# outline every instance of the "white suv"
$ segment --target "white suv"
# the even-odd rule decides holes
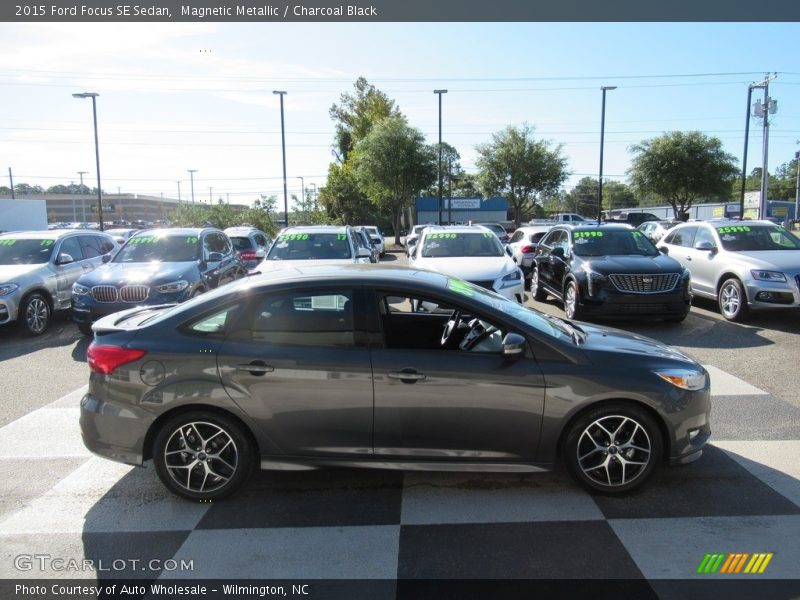
[[[494,291],[519,303],[524,303],[524,280],[523,273],[510,257],[510,252],[505,249],[495,234],[485,227],[479,226],[456,226],[450,227],[425,228],[409,260],[409,264],[418,268],[434,271],[464,280]]]
[[[263,272],[297,264],[306,264],[310,261],[321,264],[370,263],[371,254],[368,249],[360,247],[356,238],[356,232],[349,226],[298,226],[287,228],[281,231],[272,244],[264,260],[259,264],[258,269]]]

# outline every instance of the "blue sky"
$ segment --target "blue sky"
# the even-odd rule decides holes
[[[792,158],[800,138],[800,66],[797,60],[798,24],[500,23],[299,24],[173,23],[38,24],[0,23],[0,175],[7,186],[7,166],[13,169],[15,181],[46,186],[77,181],[81,169],[93,183],[95,174],[90,101],[72,99],[72,92],[97,91],[103,189],[175,197],[179,179],[184,200],[189,195],[189,169],[196,169],[195,198],[229,197],[231,202],[249,203],[261,193],[282,195],[279,103],[272,90],[285,90],[287,165],[290,193],[299,193],[301,182],[323,186],[334,133],[327,109],[361,74],[393,98],[411,122],[434,143],[438,135],[436,87],[450,90],[443,98],[443,138],[458,149],[467,172],[474,172],[475,148],[507,125],[531,124],[539,137],[562,145],[572,173],[567,190],[581,177],[598,175],[601,85],[619,86],[607,96],[604,177],[624,181],[632,145],[670,130],[699,130],[722,139],[727,151],[742,160],[747,84],[774,70],[779,73],[769,90],[780,106],[770,131],[770,170]],[[748,171],[761,163],[761,125],[752,119]]]

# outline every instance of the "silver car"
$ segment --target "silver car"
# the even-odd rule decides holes
[[[713,220],[705,222],[691,222],[677,226],[668,233],[658,245],[690,271],[692,291],[699,296],[716,299],[723,317],[732,321],[743,321],[751,310],[800,308],[800,240],[781,226],[765,221]]]
[[[552,225],[532,225],[521,227],[514,232],[509,241],[507,247],[511,252],[512,259],[522,270],[525,276],[526,282],[530,282],[535,253],[539,242],[552,227]]]
[[[19,232],[0,235],[0,324],[9,323],[19,320],[29,335],[40,335],[46,331],[54,311],[70,309],[72,285],[84,274],[102,265],[104,256],[116,250],[118,246],[111,236],[97,231],[56,230]]]

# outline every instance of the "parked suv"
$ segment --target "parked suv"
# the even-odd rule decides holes
[[[247,269],[254,269],[258,264],[266,255],[271,243],[271,239],[262,231],[256,228],[243,226],[226,228],[224,232],[230,239],[237,253]]]
[[[72,287],[73,318],[83,334],[91,335],[93,322],[103,316],[137,306],[178,303],[246,275],[246,270],[228,238],[221,230],[213,228],[176,228],[143,231],[131,237],[106,265],[81,277]]]
[[[663,238],[659,246],[691,272],[693,292],[697,295],[717,300],[722,316],[731,321],[743,321],[751,310],[800,308],[800,240],[782,227],[766,221],[712,220],[705,222],[692,222],[677,226]]]
[[[541,241],[536,248],[535,266],[531,282],[531,293],[535,300],[544,301],[549,293],[562,301],[567,318],[581,320],[588,315],[623,316],[659,316],[671,321],[682,321],[690,311],[691,297],[689,272],[675,260],[663,254],[640,232],[621,224],[589,224],[580,226],[570,225],[555,226]]]
[[[101,265],[104,257],[119,247],[112,237],[98,231],[54,230],[19,232],[0,235],[0,324],[19,321],[29,335],[39,335],[45,332],[49,324],[53,311],[71,309],[71,287],[79,277]]]
[[[355,230],[349,226],[301,226],[289,227],[281,231],[273,243],[265,259],[260,263],[258,268],[262,272],[279,269],[299,263],[306,264],[311,260],[320,263],[330,264],[367,263],[371,262],[371,251],[360,246]]]

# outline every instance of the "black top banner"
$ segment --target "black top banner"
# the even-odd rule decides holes
[[[43,22],[300,22],[636,22],[771,22],[800,20],[800,2],[783,0],[345,0],[341,2],[312,0],[127,0],[6,0],[0,4],[0,21]]]

